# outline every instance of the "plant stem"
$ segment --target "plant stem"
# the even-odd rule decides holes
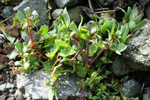
[[[39,50],[38,51],[36,47],[35,47],[32,35],[33,35],[32,32],[31,23],[30,25],[29,17],[27,17],[28,23],[28,27],[30,38],[29,38],[31,42],[31,47],[35,49],[38,54],[43,58],[45,59],[49,59],[49,58],[41,54]]]
[[[90,67],[92,63],[98,58],[100,54],[102,54],[104,50],[107,50],[107,47],[104,47],[103,51],[102,49],[101,51],[91,62],[89,65]]]
[[[88,65],[88,61],[87,58],[83,52],[82,48],[81,47],[79,42],[77,40],[77,43],[79,47],[79,48],[83,55],[86,61],[87,66]]]

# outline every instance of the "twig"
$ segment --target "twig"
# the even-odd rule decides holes
[[[6,20],[7,18],[3,12],[3,11],[0,6],[0,10],[3,15],[3,16],[5,19],[8,25],[9,25],[11,24],[7,21],[9,20]]]
[[[0,24],[4,23],[4,22],[13,17],[17,14],[16,13],[12,15],[6,19],[0,22]]]
[[[104,11],[94,12],[98,14],[99,13],[111,12],[117,11],[115,10],[106,10],[108,11]]]
[[[97,0],[95,0],[98,5],[103,9],[101,10],[104,10]]]
[[[92,12],[94,12],[91,2],[91,0],[88,0],[88,3],[90,8]]]

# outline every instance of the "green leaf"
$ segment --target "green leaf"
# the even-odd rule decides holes
[[[79,63],[77,67],[78,70],[77,73],[80,77],[84,78],[86,76],[88,69],[88,68],[83,66],[83,64]]]
[[[16,42],[15,43],[16,48],[17,47],[20,52],[20,53],[24,54],[23,50],[23,46],[22,43]]]
[[[133,21],[137,24],[142,20],[143,14],[141,12],[141,14],[133,19]]]
[[[89,47],[89,53],[90,55],[88,56],[92,56],[97,52],[98,48],[97,45],[93,44],[92,43]]]
[[[45,0],[45,4],[46,3],[50,0]]]
[[[78,32],[78,29],[75,23],[73,22],[72,21],[69,25],[70,30],[73,31]]]
[[[55,62],[53,59],[52,61],[42,62],[42,63],[44,66],[46,73],[48,73],[50,76],[50,71],[52,67]]]
[[[30,17],[31,13],[31,8],[29,7],[27,7],[24,9],[26,17]]]
[[[53,100],[54,95],[55,93],[53,89],[52,90],[52,86],[49,90],[48,95],[49,100]]]
[[[36,10],[34,10],[31,15],[33,18],[30,20],[32,20],[31,24],[33,25],[37,23],[38,21],[39,15]]]
[[[66,57],[72,55],[76,53],[77,52],[70,47],[71,46],[66,46],[63,50],[62,49],[58,55],[63,56],[61,57]]]
[[[125,50],[127,47],[128,46],[122,43],[118,44],[113,44],[113,47],[112,45],[111,50],[116,51],[117,54],[121,55],[121,52]]]
[[[79,32],[77,34],[79,37],[85,40],[90,36],[90,31],[81,27]]]
[[[58,49],[54,44],[52,48],[50,48],[50,52],[47,52],[46,55],[48,57],[52,60],[54,57],[58,50]]]
[[[129,27],[127,23],[125,26],[125,31],[121,33],[124,33],[122,35],[123,43],[125,43],[128,35],[129,33]]]
[[[141,28],[145,23],[146,25],[146,20],[144,20],[142,21],[136,25],[134,32],[135,31],[136,31]]]
[[[137,24],[133,21],[129,21],[129,27],[130,31],[133,31],[135,29],[136,25]]]
[[[41,26],[39,31],[37,33],[41,34],[43,36],[47,34],[48,32],[48,26],[46,25],[42,26]]]
[[[133,20],[134,18],[138,16],[139,13],[137,8],[136,5],[137,4],[135,4],[132,9],[131,12],[130,16],[129,17],[129,21]]]
[[[23,24],[27,23],[26,22],[25,19],[26,19],[22,12],[20,11],[18,11],[17,16],[18,20]]]
[[[68,44],[64,41],[58,40],[55,40],[55,43],[57,48],[62,47],[64,47]]]
[[[5,32],[2,28],[1,30],[6,38],[12,43],[14,43],[14,42],[16,38],[14,37],[9,36],[6,32],[6,30]]]
[[[25,62],[24,64],[24,68],[25,70],[29,70],[30,66],[29,62]]]
[[[18,52],[17,50],[13,50],[10,55],[9,53],[7,56],[9,59],[14,59],[15,61],[16,56],[17,58]]]
[[[101,28],[100,32],[104,34],[108,31],[105,30],[109,27],[108,26],[105,22],[101,27]]]
[[[62,11],[61,17],[67,27],[69,26],[70,22],[70,18],[66,8],[64,8],[63,13]]]

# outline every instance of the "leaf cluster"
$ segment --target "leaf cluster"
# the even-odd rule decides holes
[[[19,71],[26,73],[32,72],[38,69],[42,64],[44,67],[46,72],[51,76],[51,80],[47,84],[51,85],[52,89],[55,87],[57,78],[61,75],[65,75],[67,73],[75,73],[81,78],[85,78],[78,82],[79,87],[83,89],[88,86],[91,90],[98,87],[96,94],[92,96],[92,92],[90,92],[91,96],[89,97],[93,99],[98,98],[98,99],[105,98],[103,99],[109,98],[115,95],[119,94],[121,88],[116,81],[112,80],[111,79],[108,83],[107,79],[111,72],[104,67],[109,63],[113,63],[112,55],[117,54],[121,55],[121,54],[127,47],[125,43],[129,40],[129,38],[134,35],[146,22],[145,20],[141,21],[143,15],[138,13],[136,5],[134,5],[133,10],[129,7],[127,12],[122,9],[125,14],[122,22],[118,23],[115,19],[110,17],[106,17],[106,15],[99,17],[95,15],[96,20],[92,20],[88,23],[92,24],[89,30],[86,25],[83,25],[83,19],[81,16],[81,22],[78,26],[73,22],[71,22],[66,7],[62,14],[57,22],[54,26],[53,30],[48,31],[48,26],[44,25],[34,34],[40,34],[41,36],[38,42],[33,41],[32,34],[32,30],[35,26],[38,21],[38,15],[36,11],[31,12],[30,8],[26,8],[25,11],[26,17],[20,11],[17,13],[17,17],[21,24],[23,30],[28,34],[30,39],[29,43],[24,42],[24,43],[15,42],[15,45],[18,50],[18,54],[22,59],[15,64],[21,65]],[[52,90],[51,91],[50,95],[51,99],[55,92]]]

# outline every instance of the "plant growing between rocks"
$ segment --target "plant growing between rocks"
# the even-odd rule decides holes
[[[115,19],[110,17],[105,14],[101,17],[95,16],[95,20],[90,20],[91,26],[89,30],[83,23],[83,17],[81,23],[77,26],[74,22],[70,22],[70,18],[65,7],[64,11],[58,20],[56,24],[54,24],[54,29],[48,32],[48,26],[44,25],[38,30],[35,25],[38,21],[38,13],[34,10],[31,14],[31,10],[28,6],[25,10],[25,17],[22,12],[18,11],[17,15],[17,19],[14,20],[14,23],[21,26],[23,31],[28,35],[30,41],[27,43],[25,42],[21,43],[17,41],[15,44],[17,52],[11,54],[10,57],[15,59],[17,56],[21,57],[21,60],[15,62],[16,66],[22,66],[17,70],[23,73],[30,73],[40,69],[42,64],[44,67],[46,72],[51,76],[51,80],[45,84],[50,85],[49,100],[53,100],[54,94],[57,100],[57,78],[62,75],[65,75],[69,73],[76,73],[81,79],[77,83],[79,86],[79,90],[84,91],[85,87],[89,87],[89,99],[98,100],[98,99],[105,100],[109,99],[114,100],[118,100],[122,99],[127,100],[132,100],[130,99],[138,100],[138,98],[128,98],[121,95],[121,84],[124,79],[120,81],[114,78],[112,74],[108,65],[113,63],[113,62],[117,53],[119,56],[127,47],[125,43],[129,40],[130,37],[137,35],[140,30],[140,27],[144,25],[146,22],[145,20],[141,21],[143,14],[139,14],[139,13],[135,4],[132,10],[129,6],[127,12],[122,9],[125,15],[122,22],[118,23]],[[40,34],[41,36],[38,42],[34,42],[33,35]],[[37,29],[37,32],[33,34],[32,31],[33,29]],[[79,98],[82,100],[84,96]]]

